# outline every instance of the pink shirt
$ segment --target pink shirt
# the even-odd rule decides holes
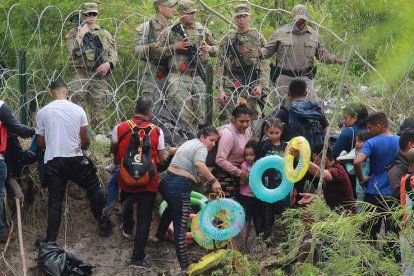
[[[234,144],[234,138],[232,132],[228,128],[224,128],[221,132],[220,140],[218,146],[216,158],[215,163],[221,168],[225,171],[240,178],[242,172],[239,167],[244,160],[244,148],[247,143],[252,137],[252,131],[250,127],[243,133],[236,130],[236,132],[238,143],[236,150],[233,152],[231,152]],[[233,124],[229,126],[235,128]]]
[[[245,183],[240,185],[240,191],[239,189],[240,194],[251,197],[255,197],[255,196],[252,191],[248,183]],[[250,172],[251,169],[253,165],[250,164],[245,161],[241,164],[241,170],[248,172]]]

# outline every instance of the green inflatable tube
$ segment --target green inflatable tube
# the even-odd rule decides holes
[[[200,193],[199,193],[192,191],[190,195],[190,199],[192,207],[193,206],[197,206],[201,209],[200,210],[204,208],[205,207],[208,200],[208,198],[203,195]],[[168,204],[164,199],[160,205],[159,210],[159,214],[161,217],[167,207],[168,205]]]

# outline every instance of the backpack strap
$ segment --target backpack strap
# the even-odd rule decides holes
[[[135,128],[138,128],[144,123],[149,121],[144,120],[137,124],[135,124],[132,120],[128,120],[126,121],[130,128],[130,129],[126,131],[122,134],[118,140],[118,144],[120,144],[120,143],[125,136],[130,133],[130,130],[133,134]],[[156,126],[151,123],[151,124],[154,128]],[[148,134],[153,130],[151,128],[151,130]]]
[[[223,128],[226,128],[230,130],[233,138],[233,146],[230,152],[230,153],[234,153],[236,151],[238,143],[238,140],[236,131],[233,125],[231,124],[226,124],[228,125],[224,125]]]

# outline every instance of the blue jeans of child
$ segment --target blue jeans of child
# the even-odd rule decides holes
[[[171,221],[173,222],[175,247],[177,256],[182,270],[186,270],[190,264],[187,248],[186,234],[188,230],[188,222],[191,209],[190,195],[194,182],[190,179],[173,173],[167,172],[165,176],[161,180],[159,187],[159,191],[164,199],[167,201],[168,205],[161,218],[161,220],[157,230],[156,237],[163,239]]]
[[[120,169],[117,169],[112,175],[107,186],[107,201],[104,209],[106,210],[108,209],[112,209],[116,201],[119,190],[118,185],[118,181],[120,173]]]
[[[7,175],[7,167],[5,162],[2,158],[0,161],[0,235],[4,234],[3,212],[3,204],[5,193],[5,183]]]

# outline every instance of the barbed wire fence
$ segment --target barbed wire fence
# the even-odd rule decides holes
[[[47,6],[40,11],[27,6],[15,4],[7,10],[3,8],[1,12],[5,15],[4,29],[0,29],[3,36],[0,46],[0,98],[10,105],[21,120],[33,125],[36,112],[50,101],[48,88],[51,81],[59,76],[65,79],[70,84],[71,63],[65,37],[68,31],[75,26],[69,22],[70,16],[79,12],[75,10],[66,15],[58,6]],[[117,123],[131,117],[135,101],[142,93],[146,64],[133,55],[132,50],[134,46],[133,31],[137,26],[150,18],[150,14],[133,13],[121,15],[116,18],[108,18],[103,11],[97,24],[114,26],[110,31],[116,43],[117,50],[120,54],[118,63],[113,73],[108,76],[109,89],[108,94],[111,100],[104,110],[98,110],[105,115],[103,120],[93,129],[101,133],[108,133]],[[318,66],[319,72],[314,87],[326,109],[329,118],[337,118],[343,104],[348,101],[358,101],[367,104],[371,110],[382,110],[389,114],[395,125],[408,116],[414,96],[411,92],[413,82],[408,76],[395,91],[391,91],[384,81],[378,82],[377,86],[367,87],[365,75],[359,77],[348,75],[342,77],[342,70],[340,66]],[[165,114],[155,113],[154,120],[167,126],[172,137],[187,127],[189,133],[196,125],[180,124],[184,113],[190,113],[197,122],[202,120],[195,114],[203,107],[199,106],[194,109],[188,109],[184,103],[177,113],[166,122]],[[204,16],[203,24],[206,28],[217,23],[223,26],[221,34],[215,35],[216,41],[230,29],[234,29],[231,19],[222,14],[218,5],[212,9],[202,1],[200,2],[204,8],[199,13],[205,12],[213,15]],[[205,99],[198,105],[204,105],[206,100],[212,100],[214,105],[213,119],[216,126],[218,117],[224,110],[218,106],[216,93],[209,94],[201,93],[189,94],[187,98],[182,99],[183,103],[199,98]],[[265,12],[258,26],[254,26],[261,32],[268,18],[276,14],[290,19],[290,12],[282,9],[271,9],[249,2],[253,8]],[[347,55],[353,46],[324,26],[322,22],[311,21],[318,31],[323,29],[326,40],[332,39],[339,42]],[[271,99],[276,96],[281,102],[286,95],[280,94],[276,84],[270,82],[265,112],[275,107]],[[365,73],[374,72],[383,79],[373,66],[356,49],[347,56],[353,57],[365,67]],[[158,92],[162,100],[169,89],[168,85]],[[217,58],[210,58],[210,64],[217,64]],[[214,74],[214,80],[226,77]],[[338,93],[343,82],[343,93]],[[28,28],[20,28],[26,24]],[[152,81],[156,82],[154,74]],[[172,110],[167,110],[170,115]],[[161,105],[167,109],[167,105]]]

